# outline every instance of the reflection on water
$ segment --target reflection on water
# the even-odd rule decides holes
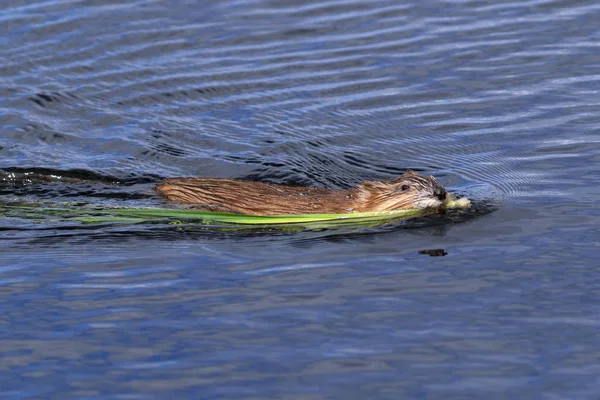
[[[597,397],[597,281],[600,178],[597,110],[599,102],[598,5],[582,1],[449,2],[337,1],[249,1],[197,2],[9,1],[4,3],[0,26],[0,201],[4,203],[74,202],[123,207],[162,206],[152,187],[165,176],[209,176],[344,189],[365,180],[391,179],[410,169],[434,175],[450,190],[473,199],[476,207],[469,215],[438,215],[365,229],[227,231],[208,227],[155,224],[85,224],[3,216],[0,220],[0,289],[2,293],[2,398],[211,397],[236,398],[479,398]]]

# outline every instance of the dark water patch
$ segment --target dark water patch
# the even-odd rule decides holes
[[[70,102],[69,98],[77,100],[77,97],[72,94],[68,93],[63,94],[56,92],[51,92],[49,93],[39,93],[29,98],[33,102],[41,107],[47,108],[53,105],[50,103],[55,103],[65,101],[65,99]]]
[[[118,178],[99,174],[92,171],[82,170],[72,170],[64,171],[45,168],[30,168],[8,167],[0,171],[0,180],[5,183],[20,185],[36,183],[59,181],[63,180],[67,182],[75,183],[98,182],[113,184],[123,183]]]

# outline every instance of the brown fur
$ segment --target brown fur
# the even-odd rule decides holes
[[[439,198],[442,192],[445,199],[445,190],[438,185],[432,177],[426,177],[410,171],[397,179],[383,182],[364,182],[353,188],[345,190],[338,190],[303,187],[296,187],[227,179],[205,178],[177,178],[167,179],[155,189],[170,201],[186,204],[193,204],[194,208],[210,211],[229,212],[253,215],[274,215],[328,213],[334,214],[355,212],[378,211],[412,208],[424,208],[419,205],[421,200],[431,197]]]

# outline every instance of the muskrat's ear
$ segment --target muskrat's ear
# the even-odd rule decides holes
[[[418,174],[418,173],[412,170],[409,170],[400,176],[396,178],[391,180],[392,183],[397,183],[402,181],[408,178],[419,175]]]

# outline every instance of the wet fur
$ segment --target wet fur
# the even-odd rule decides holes
[[[379,182],[364,182],[353,188],[346,190],[338,190],[303,187],[296,187],[227,179],[205,178],[179,178],[167,179],[155,189],[168,200],[184,204],[191,204],[194,208],[208,211],[229,212],[253,215],[273,215],[327,213],[338,214],[343,213],[373,211],[382,211],[400,209],[438,207],[443,204],[439,198],[441,193],[446,194],[445,190],[435,182],[433,177],[419,175],[411,170],[395,180]],[[408,190],[402,190],[403,185],[409,186]]]

